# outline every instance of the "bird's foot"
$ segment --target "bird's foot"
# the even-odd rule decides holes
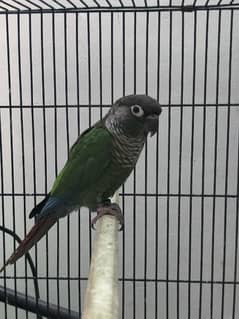
[[[114,216],[118,219],[120,224],[120,228],[119,231],[123,230],[124,226],[124,217],[122,213],[121,209],[118,204],[114,203],[106,202],[104,205],[97,208],[97,216],[92,219],[91,224],[92,227],[95,231],[95,225],[98,219],[103,216],[105,215],[109,215]]]

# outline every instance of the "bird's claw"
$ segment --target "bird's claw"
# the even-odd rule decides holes
[[[118,204],[114,203],[108,203],[105,205],[101,206],[97,208],[97,215],[92,219],[91,224],[92,227],[95,231],[95,225],[98,219],[103,216],[105,215],[109,215],[114,216],[119,220],[120,226],[119,231],[122,231],[124,227],[124,217]]]

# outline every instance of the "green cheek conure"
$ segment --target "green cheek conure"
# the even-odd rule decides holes
[[[73,146],[70,151],[68,160],[60,173],[57,177],[50,192],[43,201],[38,204],[31,212],[29,218],[36,217],[36,223],[16,250],[6,262],[1,271],[9,264],[13,264],[33,246],[49,229],[60,218],[65,216],[75,209],[84,206],[99,212],[103,204],[106,203],[115,192],[126,180],[135,166],[143,147],[149,133],[154,136],[158,129],[158,119],[161,112],[161,108],[158,102],[154,99],[145,95],[130,95],[121,98],[116,101],[104,118],[81,134]]]

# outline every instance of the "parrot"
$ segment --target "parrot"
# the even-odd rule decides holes
[[[134,168],[146,141],[148,134],[152,136],[158,131],[159,119],[162,110],[160,105],[157,100],[147,95],[136,94],[138,95],[127,95],[120,98],[113,103],[107,114],[104,117],[82,133],[70,149],[68,159],[60,173],[56,178],[51,190],[43,200],[33,208],[29,215],[29,219],[35,217],[35,224],[22,241],[0,270],[0,273],[8,264],[13,264],[21,257],[29,251],[48,231],[57,221],[80,207],[87,207],[92,211],[96,211],[98,214],[96,218],[105,213],[102,209],[110,203],[110,199],[118,188],[124,183]],[[123,214],[114,206],[110,213],[115,214],[119,219],[122,225],[123,221]]]

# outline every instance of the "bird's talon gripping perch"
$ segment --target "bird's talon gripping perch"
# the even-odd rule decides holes
[[[120,226],[119,231],[122,231],[124,227],[124,217],[118,204],[114,203],[111,204],[102,206],[97,208],[97,216],[92,219],[91,224],[92,227],[95,231],[95,225],[98,219],[103,216],[106,215],[110,215],[114,216],[119,220]]]

